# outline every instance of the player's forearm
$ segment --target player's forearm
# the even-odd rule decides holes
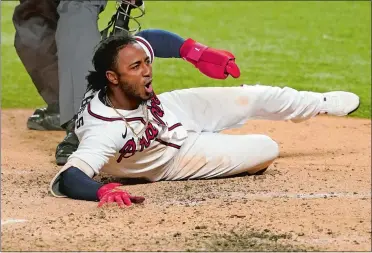
[[[93,201],[98,201],[97,191],[102,185],[91,178],[84,173],[84,172],[77,168],[71,167],[65,171],[61,174],[60,185],[60,191],[68,197],[74,199]]]
[[[165,30],[155,29],[147,29],[141,31],[135,35],[142,37],[148,41],[153,48],[155,57],[162,58],[180,58],[180,48],[186,40],[178,35],[171,32]]]

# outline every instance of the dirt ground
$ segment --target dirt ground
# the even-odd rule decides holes
[[[121,209],[115,207],[97,208],[98,203],[54,198],[48,194],[48,184],[59,168],[54,163],[55,146],[64,137],[64,132],[42,132],[26,130],[26,120],[33,110],[2,110],[1,118],[1,251],[211,251],[286,251],[290,250],[345,251],[371,251],[371,121],[351,118],[318,117],[299,124],[288,122],[253,121],[241,128],[228,131],[233,134],[259,133],[269,135],[280,144],[280,156],[263,175],[248,176],[211,180],[145,183],[137,182],[126,187],[132,193],[146,197],[144,204]],[[115,179],[103,177],[104,182]]]

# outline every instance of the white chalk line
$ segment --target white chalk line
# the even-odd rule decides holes
[[[298,241],[303,242],[312,243],[320,245],[322,245],[336,242],[340,243],[341,242],[346,243],[350,242],[349,243],[353,241],[362,242],[368,241],[368,236],[362,237],[364,236],[347,236],[349,237],[344,237],[326,238],[312,238],[308,239],[308,238],[301,239],[297,238]]]
[[[21,223],[26,222],[28,221],[24,219],[17,219],[9,218],[11,219],[3,220],[5,221],[1,220],[1,226],[9,224],[17,223]]]
[[[254,194],[248,193],[235,192],[230,195],[235,198],[237,197],[240,198],[252,199],[273,198],[280,198],[303,199],[308,199],[331,198],[347,198],[358,199],[371,198],[371,192],[365,193],[343,192],[335,192],[327,193],[329,192],[321,193],[298,193],[276,192],[266,192],[252,193]]]
[[[34,172],[36,171],[32,171],[18,170],[14,170],[10,171],[8,168],[4,168],[5,170],[7,169],[9,170],[5,171],[2,172],[4,176],[16,174],[17,175],[32,174],[36,173]]]

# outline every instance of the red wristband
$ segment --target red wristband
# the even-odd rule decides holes
[[[180,49],[180,56],[185,60],[195,65],[199,60],[202,54],[208,47],[202,44],[197,42],[190,38],[188,38],[182,45]]]

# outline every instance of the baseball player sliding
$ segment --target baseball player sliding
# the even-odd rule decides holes
[[[152,182],[163,180],[204,179],[236,175],[244,172],[254,174],[266,169],[279,154],[278,144],[268,136],[256,134],[244,135],[230,135],[218,133],[224,129],[234,127],[252,119],[304,121],[320,114],[346,116],[359,107],[359,97],[352,93],[340,91],[321,93],[306,91],[298,91],[288,87],[283,88],[257,85],[243,85],[239,87],[213,87],[176,90],[156,95],[154,90],[156,86],[152,76],[152,63],[154,59],[154,52],[150,44],[142,38],[127,35],[110,37],[101,42],[93,57],[93,63],[95,70],[88,75],[89,88],[95,93],[93,99],[80,109],[76,123],[76,133],[80,142],[78,149],[69,157],[68,161],[51,181],[50,190],[54,196],[93,201],[99,201],[98,206],[113,202],[122,207],[145,201],[144,197],[131,195],[118,183],[101,184],[92,178],[101,172],[105,172],[117,177],[128,178],[142,178]],[[227,72],[238,75],[239,70],[235,63],[235,58],[231,53],[214,54],[205,46],[188,39],[181,46],[180,55],[208,75],[227,76]],[[214,58],[213,63],[208,60],[211,54]]]

